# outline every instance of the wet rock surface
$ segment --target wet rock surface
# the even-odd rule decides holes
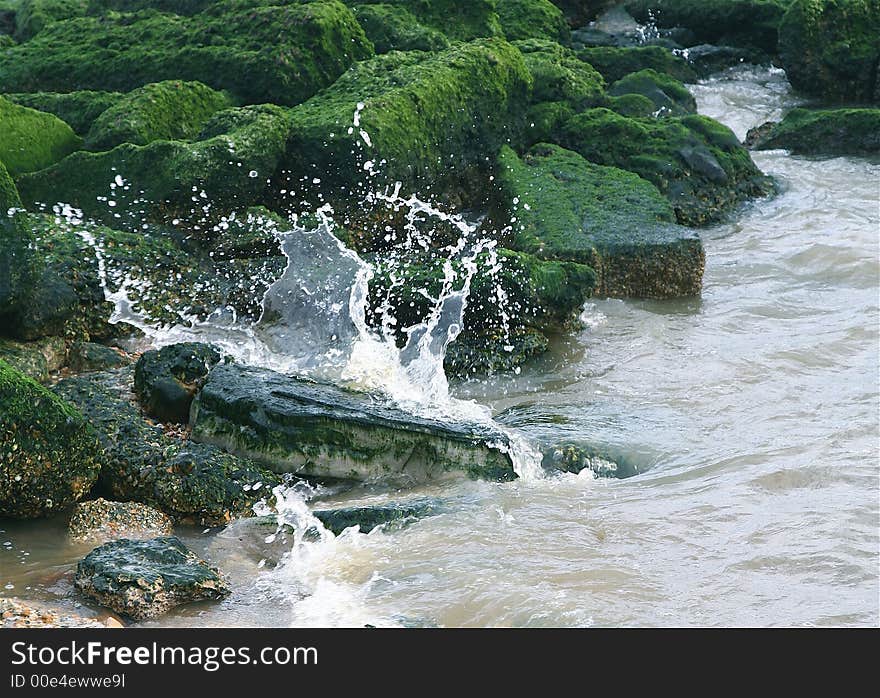
[[[757,150],[783,148],[797,154],[812,155],[849,155],[864,156],[880,154],[880,109],[864,108],[822,109],[806,109],[796,108],[787,113],[781,122],[768,122],[749,131],[745,141],[748,146]]]
[[[132,367],[60,380],[53,390],[79,407],[94,427],[101,445],[99,486],[114,499],[137,501],[159,509],[176,521],[188,521],[208,525],[225,523],[235,516],[251,514],[254,503],[269,495],[271,488],[281,481],[277,476],[252,462],[226,453],[212,446],[166,435],[162,430],[146,421],[132,402]]]
[[[267,370],[229,364],[215,366],[193,405],[191,416],[193,439],[223,447],[233,453],[259,461],[277,472],[292,472],[303,475],[361,480],[424,481],[466,476],[506,480],[516,477],[510,456],[496,447],[507,442],[503,434],[487,427],[430,420],[406,412],[373,395],[351,391],[332,385],[290,377]]]
[[[100,618],[87,617],[47,608],[43,602],[27,601],[16,598],[0,597],[0,627],[8,629],[15,628],[117,628],[123,627],[119,621],[111,617]]]
[[[160,511],[136,502],[118,502],[99,499],[77,503],[68,524],[68,534],[71,540],[78,541],[103,542],[122,538],[135,539],[147,539],[170,534],[174,531],[171,519]]]
[[[90,552],[77,566],[75,585],[80,592],[104,606],[136,620],[154,618],[179,605],[196,601],[219,600],[230,594],[229,587],[218,571],[196,555],[175,537],[160,537],[144,541],[122,539],[107,543]]]
[[[182,423],[188,422],[191,402],[194,396],[203,383],[211,368],[221,360],[221,353],[214,347],[200,343],[180,343],[144,352],[135,364],[134,389],[145,412],[159,421]]]
[[[337,535],[349,527],[358,526],[361,533],[368,533],[380,526],[402,527],[419,519],[439,513],[443,506],[439,500],[431,498],[421,498],[400,502],[392,502],[383,504],[356,506],[333,509],[315,509],[312,513],[327,529]]]

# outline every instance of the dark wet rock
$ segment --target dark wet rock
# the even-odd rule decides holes
[[[80,136],[85,136],[96,119],[107,109],[118,102],[123,94],[116,92],[89,91],[85,90],[66,93],[40,92],[34,93],[12,93],[4,95],[7,99],[16,103],[36,110],[53,114],[66,123]]]
[[[75,541],[92,541],[98,543],[122,538],[131,539],[148,539],[170,534],[174,531],[171,519],[160,511],[136,502],[126,502],[110,501],[100,498],[79,503],[75,506],[68,525],[68,536]]]
[[[655,24],[660,30],[676,27],[683,27],[689,30],[694,38],[693,45],[700,43],[723,44],[758,48],[767,53],[775,53],[778,39],[778,27],[791,0],[627,0],[623,5],[638,22]]]
[[[47,382],[50,373],[58,370],[66,364],[67,347],[63,339],[56,337],[51,337],[40,340],[26,343],[0,339],[0,358],[6,361],[10,365],[28,376],[41,383]]]
[[[367,533],[380,526],[400,527],[419,519],[439,513],[441,505],[438,500],[430,498],[371,505],[346,507],[337,509],[315,509],[312,513],[327,529],[337,535],[347,528],[358,526],[362,533]]]
[[[543,449],[542,467],[549,472],[564,472],[576,474],[588,469],[595,477],[613,478],[626,478],[638,474],[639,469],[622,458],[614,457],[600,449],[575,443],[561,443]]]
[[[281,250],[277,234],[287,231],[291,228],[291,222],[263,207],[252,207],[240,215],[230,216],[210,244],[212,258],[217,260],[234,259],[256,259],[274,257],[281,258]]]
[[[521,159],[510,149],[503,150],[499,160],[499,180],[505,208],[518,218],[514,246],[536,256],[588,265],[598,276],[595,294],[604,296],[663,298],[700,294],[705,255],[697,233],[676,225],[671,207],[652,184],[631,173],[590,163],[578,154],[553,145],[543,144],[535,147]]]
[[[143,353],[135,366],[134,387],[143,408],[148,415],[162,422],[188,423],[191,403],[195,394],[199,390],[210,370],[222,357],[218,349],[203,343],[190,342],[170,345],[157,350],[151,350]]]
[[[547,351],[549,344],[547,337],[537,329],[526,327],[511,330],[507,333],[499,332],[495,335],[480,328],[474,328],[460,336],[448,346],[444,361],[444,367],[448,375],[462,376],[491,374],[511,371],[523,365],[533,358]]]
[[[24,173],[33,172],[54,164],[81,146],[81,140],[68,125],[53,115],[31,109],[14,103],[0,95],[0,161],[11,176],[16,177]]]
[[[287,105],[301,102],[332,82],[352,64],[373,54],[371,46],[350,9],[335,0],[318,0],[314,2],[251,6],[221,3],[195,20],[179,15],[146,10],[137,13],[82,17],[49,24],[31,40],[0,53],[0,92],[71,91],[79,89],[128,91],[146,84],[168,80],[200,81],[218,90],[228,90],[247,104],[270,102]]]
[[[6,210],[0,210],[0,324],[3,328],[3,335],[10,335],[8,328],[11,318],[18,314],[27,297],[32,293],[38,269],[37,259],[33,249],[33,234],[25,224],[25,216],[19,213],[9,218]],[[0,164],[0,187],[2,187],[4,170]]]
[[[124,626],[112,616],[98,617],[87,617],[80,615],[46,608],[43,602],[24,600],[16,598],[0,597],[0,628],[10,629],[15,628],[120,628]]]
[[[675,54],[671,50],[657,46],[619,47],[604,47],[586,48],[576,52],[579,58],[591,64],[604,78],[610,84],[631,73],[646,69],[651,69],[659,73],[663,73],[683,82],[696,82],[697,75],[693,67],[683,58]]]
[[[258,460],[277,472],[293,472],[301,475],[366,480],[416,482],[466,476],[502,480],[516,478],[510,456],[489,444],[506,444],[504,434],[482,426],[447,423],[411,415],[375,395],[347,390],[336,386],[286,376],[271,371],[229,364],[215,366],[193,404],[190,414],[194,440],[215,444],[233,453]]]
[[[77,566],[75,585],[79,591],[104,606],[136,620],[154,618],[177,606],[196,601],[224,599],[230,592],[229,587],[216,568],[212,568],[175,537],[161,537],[143,541],[124,539],[108,542],[89,553]]]
[[[797,109],[789,111],[780,123],[768,122],[748,132],[745,143],[754,150],[785,149],[797,154],[814,155],[872,155],[880,153],[880,109],[863,108],[845,109]]]
[[[91,342],[75,342],[70,346],[67,365],[72,371],[79,373],[117,368],[128,365],[133,362],[130,357],[116,348]]]
[[[559,7],[563,12],[567,20],[572,27],[583,27],[605,9],[614,4],[615,0],[553,0],[553,3]]]
[[[766,195],[773,190],[772,181],[759,170],[731,130],[713,119],[698,114],[660,119],[638,119],[625,117],[602,107],[575,115],[562,126],[554,141],[596,163],[621,168],[635,173],[654,184],[673,206],[678,222],[687,225],[704,225],[718,220],[738,204],[752,198]]]
[[[808,95],[830,101],[880,104],[880,39],[880,4],[875,0],[794,0],[782,20],[779,31],[779,54],[787,76],[794,88]]]
[[[73,407],[0,359],[0,467],[0,516],[19,518],[33,518],[50,515],[75,502],[88,492],[97,478],[100,466],[100,449],[97,437],[88,420]]]
[[[145,145],[158,140],[195,140],[213,114],[232,105],[228,95],[214,90],[199,82],[184,82],[177,79],[146,85],[122,96],[95,119],[85,139],[84,148],[95,151],[109,150],[123,143]]]
[[[608,94],[616,97],[632,94],[637,94],[648,98],[654,106],[654,113],[659,116],[680,115],[695,113],[697,109],[696,100],[682,83],[668,75],[656,72],[652,69],[646,69],[627,75],[610,85],[608,89]]]
[[[204,525],[222,524],[237,516],[251,515],[255,503],[267,496],[271,497],[271,489],[281,481],[277,476],[247,460],[223,452],[212,446],[168,436],[160,429],[146,422],[132,402],[132,366],[114,371],[93,373],[60,381],[53,390],[78,406],[97,431],[102,449],[99,487],[111,499],[138,501],[159,509],[177,521],[193,522]]]
[[[759,64],[769,63],[769,56],[762,52],[747,48],[727,46],[719,46],[707,44],[701,44],[687,49],[685,53],[688,61],[700,77],[706,77],[712,74],[744,63]]]

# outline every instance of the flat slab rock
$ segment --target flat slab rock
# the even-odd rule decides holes
[[[276,472],[293,472],[304,475],[369,481],[420,482],[461,477],[508,480],[516,477],[510,455],[502,450],[509,440],[502,432],[478,425],[455,424],[413,416],[375,395],[347,390],[333,385],[286,376],[272,371],[231,364],[215,366],[191,410],[192,440],[214,444],[233,453],[260,461]]]
[[[151,507],[135,502],[124,502],[110,501],[100,498],[76,504],[68,525],[68,534],[72,541],[86,541],[103,542],[120,538],[137,539],[148,539],[173,533],[173,521],[165,514]]]
[[[195,601],[222,599],[231,592],[217,569],[211,567],[175,537],[160,537],[144,541],[122,539],[109,542],[94,549],[77,566],[75,585],[82,593],[116,612],[138,620],[156,617],[179,605]]]

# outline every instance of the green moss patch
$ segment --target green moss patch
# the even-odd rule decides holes
[[[869,155],[880,154],[880,109],[861,108],[826,110],[793,109],[778,123],[771,126],[766,132],[754,138],[753,148],[760,149],[782,148],[797,153],[811,155]]]
[[[0,96],[0,159],[11,176],[16,177],[21,174],[36,171],[52,165],[80,147],[81,141],[67,124],[54,116],[18,105]]]

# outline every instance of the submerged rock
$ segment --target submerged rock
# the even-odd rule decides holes
[[[102,618],[92,618],[45,608],[42,602],[24,601],[16,598],[0,597],[0,628],[119,628],[123,627],[119,621],[110,616]]]
[[[103,542],[122,538],[133,539],[147,539],[170,534],[174,531],[171,519],[160,511],[136,502],[124,502],[110,501],[100,498],[76,504],[68,525],[68,534],[73,541],[86,541]]]
[[[0,359],[0,466],[0,516],[19,518],[33,518],[50,515],[75,502],[88,492],[97,478],[100,465],[100,447],[95,432],[87,420],[72,406]]]
[[[794,88],[806,94],[832,101],[880,104],[880,74],[877,69],[880,55],[880,3],[875,0],[793,0],[780,25],[779,53],[787,76]]]
[[[617,457],[613,457],[599,449],[574,443],[560,443],[543,450],[542,467],[549,472],[565,472],[575,474],[588,470],[596,477],[613,478],[626,478],[640,473],[639,468],[623,459]]]
[[[870,155],[880,153],[880,109],[863,108],[841,109],[806,109],[796,108],[787,113],[780,123],[768,122],[748,132],[745,144],[756,150],[783,148],[797,154],[814,155]]]
[[[143,541],[123,539],[109,542],[94,549],[77,566],[75,585],[79,591],[106,607],[137,620],[154,618],[179,605],[196,601],[222,599],[230,593],[229,587],[216,568],[212,568],[175,537],[161,537]]]
[[[347,528],[358,526],[362,533],[368,533],[377,527],[389,525],[402,526],[421,518],[433,515],[439,512],[440,504],[437,500],[429,498],[382,504],[357,506],[334,509],[315,509],[312,513],[328,530],[337,535]]]
[[[253,504],[265,497],[271,497],[271,489],[281,481],[277,476],[247,460],[225,453],[212,446],[167,436],[158,428],[146,422],[131,401],[132,367],[87,375],[61,380],[53,389],[79,407],[97,431],[103,451],[99,484],[107,494],[115,499],[136,501],[158,508],[176,521],[187,521],[205,525],[223,524],[236,516],[253,514]]]
[[[466,476],[500,480],[516,478],[510,455],[498,449],[506,447],[505,435],[483,426],[442,422],[412,415],[376,396],[347,390],[336,386],[286,376],[267,370],[229,364],[215,366],[194,403],[190,414],[194,440],[215,444],[233,453],[263,462],[277,472],[293,472],[301,475],[362,480],[417,482]]]
[[[189,419],[190,405],[212,367],[222,359],[221,354],[215,347],[202,343],[191,342],[170,345],[160,349],[144,352],[137,362],[134,375],[134,389],[146,413],[162,422],[186,423]]]
[[[695,232],[676,225],[672,209],[652,184],[631,173],[590,163],[578,154],[554,145],[542,144],[535,147],[521,159],[511,149],[503,149],[499,161],[499,178],[501,206],[518,219],[513,246],[540,257],[584,264],[595,270],[598,277],[594,293],[605,296],[663,298],[700,294],[705,257],[701,240]]]

